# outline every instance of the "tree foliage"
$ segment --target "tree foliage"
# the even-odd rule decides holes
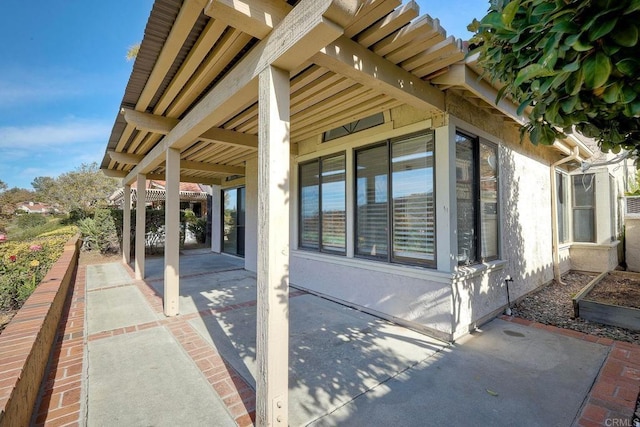
[[[521,130],[529,132],[532,143],[552,144],[555,139],[575,130],[584,136],[595,139],[603,151],[617,153],[622,149],[630,150],[637,159],[640,154],[640,50],[638,46],[640,18],[640,0],[492,0],[488,13],[481,21],[474,21],[468,28],[476,34],[470,41],[475,52],[479,52],[479,62],[493,81],[504,84],[498,95],[498,100],[509,96],[519,105],[518,113],[522,114],[529,110],[529,121]]]
[[[56,178],[46,177],[36,177],[32,184],[41,198],[47,202],[58,206],[61,210],[69,212],[76,211],[92,212],[96,208],[107,206],[107,198],[119,187],[116,179],[105,176],[100,170],[97,163],[84,164],[72,171],[62,174]]]

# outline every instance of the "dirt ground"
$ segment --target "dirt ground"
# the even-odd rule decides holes
[[[577,272],[571,271],[562,276],[562,284],[554,281],[522,299],[512,307],[513,315],[541,323],[617,340],[640,344],[640,332],[589,321],[579,318],[573,318],[573,309],[572,298],[597,275],[593,273]]]
[[[598,282],[585,298],[586,299],[613,305],[623,306],[640,309],[640,273],[638,280],[620,275],[612,274],[608,274],[599,282]]]

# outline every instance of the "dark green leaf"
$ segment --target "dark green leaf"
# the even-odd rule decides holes
[[[551,70],[550,70],[539,64],[532,64],[524,68],[519,71],[515,80],[514,83],[515,86],[520,86],[524,82],[531,80],[538,77],[553,75],[555,73]]]
[[[583,68],[584,70],[584,79],[586,87],[592,89],[598,88],[602,86],[607,82],[612,70],[611,62],[608,56],[601,52],[597,52],[595,55],[591,55],[585,60]]]
[[[591,50],[594,46],[591,44],[582,42],[582,40],[578,38],[571,46],[573,49],[579,52],[583,52]]]
[[[615,42],[622,46],[627,47],[631,47],[635,46],[638,42],[638,28],[632,24],[622,26],[624,25],[619,26],[612,31],[611,36]]]
[[[533,100],[532,98],[528,98],[518,106],[516,113],[518,116],[522,116],[526,108],[531,104]]]
[[[597,40],[610,33],[613,29],[618,21],[618,17],[613,17],[604,22],[603,24],[595,26],[589,31],[589,41],[593,41]]]
[[[630,5],[627,8],[624,13],[626,15],[639,11],[640,11],[640,0],[632,0]]]
[[[620,102],[624,104],[626,104],[630,103],[635,100],[637,96],[637,92],[633,90],[633,88],[626,85],[622,87],[622,89],[620,93]]]
[[[553,145],[553,142],[554,144],[556,138],[556,134],[554,130],[548,125],[542,125],[541,127],[539,143],[543,144],[544,145]]]
[[[532,12],[531,12],[533,16],[541,16],[546,15],[552,12],[556,9],[555,5],[551,3],[544,2],[535,6]]]
[[[621,88],[620,84],[616,82],[608,86],[605,90],[602,97],[605,102],[609,104],[613,104],[613,103],[617,102],[620,94]]]
[[[577,71],[580,67],[580,59],[576,59],[574,62],[567,64],[564,67],[563,65],[562,71],[569,72],[573,72]]]
[[[635,77],[640,69],[640,63],[637,59],[633,58],[627,58],[620,61],[615,64],[617,70],[624,75],[631,77]]]
[[[561,102],[561,107],[563,111],[564,112],[568,114],[572,112],[575,108],[575,107],[579,100],[579,96],[577,95],[573,95],[575,96],[571,96]]]
[[[572,96],[578,94],[582,88],[585,79],[584,72],[584,67],[582,67],[575,72],[571,74],[565,85],[567,93]]]

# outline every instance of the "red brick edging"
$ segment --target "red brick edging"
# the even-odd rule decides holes
[[[611,426],[630,426],[640,391],[640,346],[625,342],[616,341],[587,334],[510,316],[502,315],[500,319],[526,326],[542,329],[551,332],[607,346],[610,350],[600,371],[586,398],[580,413],[576,421],[576,425],[582,427]]]
[[[77,271],[75,283],[70,291],[71,295],[67,300],[58,331],[58,337],[53,350],[51,363],[49,367],[48,375],[42,385],[41,392],[42,397],[35,411],[37,417],[35,421],[36,426],[47,425],[63,426],[68,425],[84,425],[82,394],[84,348],[86,341],[84,335],[85,305],[86,266],[80,266]]]
[[[52,267],[31,296],[27,300],[0,336],[0,426],[8,426],[29,425],[42,381],[48,363],[70,284],[73,282],[79,254],[80,240],[78,235],[66,242],[62,255]]]

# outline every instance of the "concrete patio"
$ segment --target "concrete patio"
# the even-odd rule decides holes
[[[559,426],[582,425],[597,376],[611,356],[611,344],[549,332],[544,329],[496,319],[455,344],[445,343],[292,287],[290,301],[289,425],[348,426],[429,425],[490,425]],[[89,265],[81,268],[77,279],[87,281],[74,289],[74,298],[86,297],[85,343],[79,423],[91,426],[128,425],[251,425],[255,408],[256,334],[256,276],[242,269],[243,260],[199,250],[181,255],[180,316],[167,319],[162,313],[162,258],[147,259],[147,281],[135,281],[130,270],[118,263]],[[39,421],[51,420],[41,406]]]

